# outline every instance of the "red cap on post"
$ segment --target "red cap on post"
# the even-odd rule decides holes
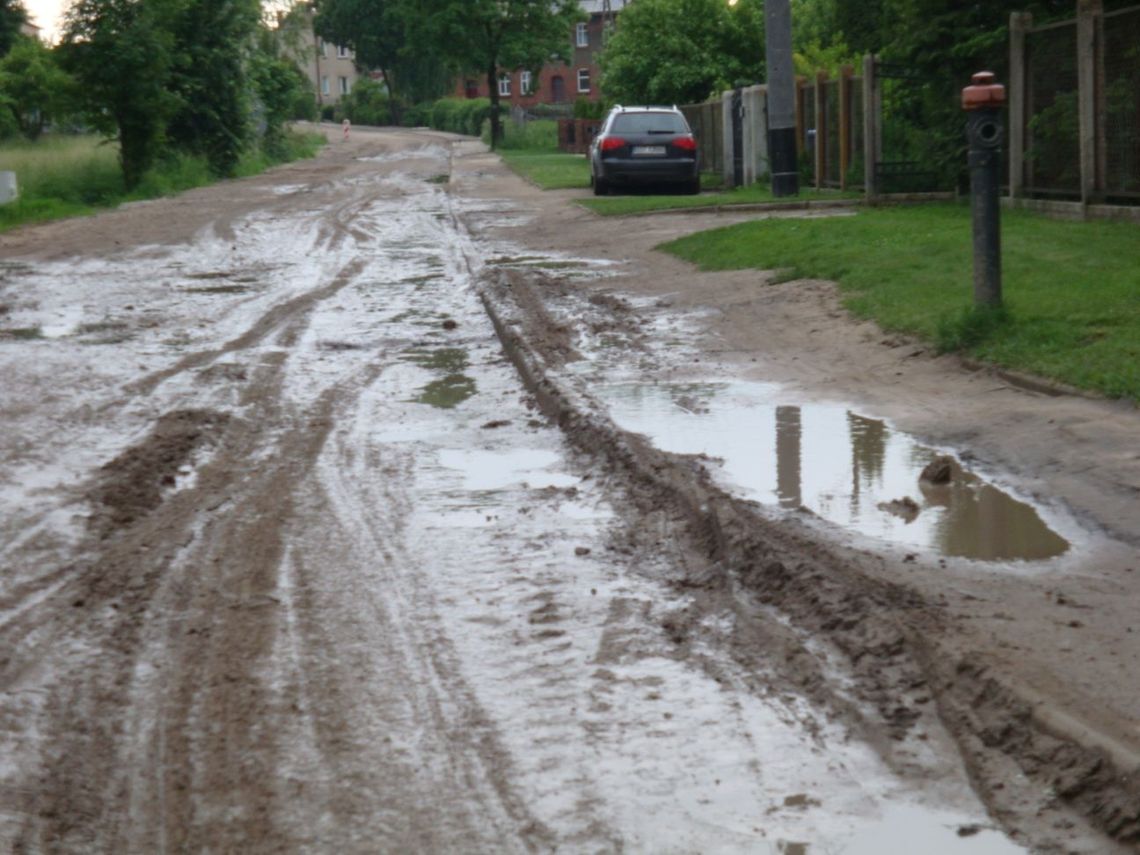
[[[962,91],[962,108],[967,111],[985,108],[999,107],[1005,104],[1006,98],[1005,85],[994,83],[995,75],[991,72],[983,71],[974,74],[972,78],[972,85],[965,87]]]

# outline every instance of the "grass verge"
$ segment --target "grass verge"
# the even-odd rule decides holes
[[[498,152],[508,167],[544,190],[563,189],[587,189],[590,183],[588,160],[586,156],[561,152],[553,144],[527,145],[534,140],[545,143],[546,139],[533,134],[524,139],[516,139],[509,127]],[[701,178],[707,192],[697,196],[652,194],[644,191],[629,195],[577,200],[581,204],[602,215],[617,216],[678,208],[714,207],[720,205],[772,202],[777,201],[766,185],[754,185],[734,190],[724,190],[721,176],[709,172]],[[820,191],[809,190],[798,196],[796,200],[859,198],[860,192]]]
[[[580,188],[587,188],[589,184],[589,170],[588,163],[584,155],[569,154],[546,148],[531,148],[511,149],[503,148],[498,152],[509,167],[544,190]]]
[[[0,231],[26,224],[85,214],[126,202],[169,195],[214,182],[204,159],[182,155],[172,156],[147,173],[130,194],[124,188],[118,162],[118,147],[95,136],[48,136],[34,143],[7,142],[0,146],[0,169],[16,171],[20,195],[15,202],[0,207]],[[308,133],[289,133],[280,155],[273,158],[260,151],[249,152],[241,160],[236,171],[238,177],[257,174],[278,163],[313,156],[325,140],[322,135]]]
[[[825,190],[805,190],[795,197],[776,199],[767,184],[755,184],[744,187],[697,195],[660,195],[640,194],[578,200],[580,204],[603,216],[619,216],[682,208],[697,208],[739,204],[756,204],[795,201],[816,201],[830,199],[851,199],[860,197],[862,193],[851,191]],[[708,182],[702,179],[707,188]]]
[[[707,270],[753,268],[781,270],[781,279],[820,278],[838,282],[848,307],[855,315],[875,320],[883,329],[917,335],[945,350],[956,350],[1006,368],[1035,374],[1110,396],[1140,400],[1140,266],[1137,262],[1140,227],[1130,223],[1054,221],[1028,212],[1012,211],[1003,213],[1004,285],[1005,311],[995,313],[972,309],[972,267],[969,208],[948,204],[919,207],[868,209],[851,217],[757,221],[691,235],[659,247]]]

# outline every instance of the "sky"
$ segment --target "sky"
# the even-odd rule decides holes
[[[57,40],[63,12],[68,0],[24,0],[24,5],[32,22],[42,28],[41,36],[45,41],[52,42]]]

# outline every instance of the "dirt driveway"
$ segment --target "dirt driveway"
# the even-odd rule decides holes
[[[477,143],[431,132],[354,130],[352,140],[267,175],[0,236],[0,687],[0,840],[11,851],[914,851],[1126,851],[1140,840],[1140,636],[1137,414],[1122,405],[1029,392],[848,320],[826,283],[767,284],[762,274],[700,274],[652,248],[672,236],[733,221],[715,214],[603,220],[513,177]],[[934,453],[955,457],[955,486],[922,494],[912,471]]]

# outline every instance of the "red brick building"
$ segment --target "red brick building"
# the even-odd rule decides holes
[[[595,59],[602,48],[605,29],[612,24],[618,13],[633,0],[580,0],[580,4],[589,19],[577,25],[570,35],[569,51],[565,60],[547,63],[535,76],[525,69],[503,70],[498,82],[502,105],[527,107],[539,104],[572,103],[581,98],[597,102],[601,97],[599,86],[600,70]],[[454,93],[456,97],[489,97],[485,75],[467,77],[457,81]]]

